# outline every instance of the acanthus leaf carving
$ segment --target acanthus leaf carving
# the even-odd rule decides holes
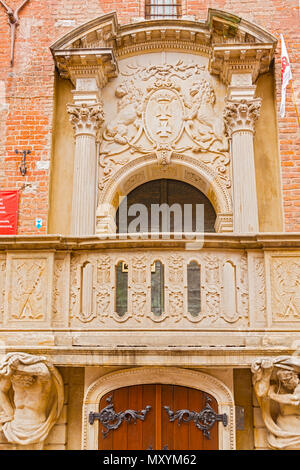
[[[224,119],[227,132],[229,136],[236,132],[243,131],[254,132],[255,128],[255,124],[260,114],[261,102],[261,98],[257,98],[252,100],[243,100],[237,101],[231,100],[227,100],[225,109],[224,110]]]
[[[96,136],[99,129],[104,122],[104,114],[103,107],[102,103],[97,103],[92,105],[88,105],[85,103],[79,104],[67,104],[67,110],[70,115],[70,121],[73,126],[76,135],[83,134]]]

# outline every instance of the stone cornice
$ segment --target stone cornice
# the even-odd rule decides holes
[[[195,242],[195,249],[199,250],[198,245],[203,242],[200,248],[233,249],[246,249],[253,250],[267,249],[295,251],[300,249],[300,233],[265,233],[237,235],[220,233],[206,233],[204,239],[200,238],[196,241],[181,239],[183,240],[174,240],[173,236],[168,239],[152,240],[135,240],[129,237],[125,240],[123,236],[117,234],[117,239],[101,240],[101,236],[77,237],[58,235],[35,235],[26,236],[22,235],[12,236],[0,236],[0,254],[9,251],[48,250],[68,251],[75,250],[116,249],[124,249],[124,247],[135,249],[138,248],[153,249],[157,248],[186,249],[186,244],[191,251]]]
[[[194,21],[185,19],[136,21],[135,23],[124,25],[118,25],[116,13],[112,12],[80,26],[67,34],[52,45],[51,50],[58,69],[63,77],[73,80],[79,69],[82,73],[89,68],[101,69],[102,79],[102,86],[111,78],[117,75],[118,71],[116,57],[120,57],[159,50],[184,50],[208,56],[210,73],[218,75],[225,84],[230,83],[232,73],[251,73],[254,82],[260,74],[267,71],[274,54],[277,41],[275,37],[257,26],[238,17],[218,10],[209,9],[207,21]]]

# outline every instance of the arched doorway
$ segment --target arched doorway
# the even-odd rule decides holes
[[[210,201],[200,190],[185,182],[172,179],[157,179],[143,184],[137,187],[128,194],[126,200],[122,201],[116,214],[116,218],[117,232],[131,232],[130,227],[139,225],[138,231],[161,232],[168,231],[172,232],[179,231],[194,231],[215,232],[216,213]],[[144,223],[148,230],[143,230],[143,223],[131,224],[138,213],[140,218],[142,213],[145,214]],[[156,212],[163,205],[169,206],[170,212],[167,210],[165,214],[161,211],[158,217]],[[126,221],[125,225],[120,221],[124,219],[124,211],[126,211]],[[164,215],[168,219],[164,221]],[[204,230],[199,230],[200,226]],[[143,205],[142,209],[139,205]],[[200,220],[202,216],[204,220]]]
[[[217,402],[212,396],[199,390],[191,388],[166,384],[144,384],[120,388],[106,394],[101,398],[99,413],[99,450],[214,450],[218,450],[218,421],[222,421],[227,426],[227,415],[217,415]]]
[[[226,415],[227,424],[222,423],[222,419],[214,424],[215,430],[210,433],[217,432],[217,448],[221,450],[233,450],[235,446],[235,410],[233,393],[224,383],[217,378],[208,374],[190,369],[171,367],[150,367],[140,367],[117,371],[101,377],[89,384],[85,394],[83,406],[83,434],[82,449],[91,450],[98,449],[103,427],[99,425],[97,415],[103,406],[113,405],[114,411],[118,413],[131,409],[141,412],[144,406],[151,405],[149,401],[152,392],[152,419],[156,419],[165,412],[165,420],[169,417],[168,411],[161,406],[169,406],[170,410],[174,412],[184,408],[191,410],[192,406],[197,406],[192,411],[200,412],[204,402],[206,405],[206,397],[212,398],[210,404],[215,412],[219,415]],[[124,389],[130,390],[130,387],[144,386],[150,384],[153,388],[146,392],[150,395],[142,397],[142,402],[138,402],[135,398],[136,394],[132,388],[131,397],[125,398]],[[190,404],[189,399],[184,398],[187,388],[191,394],[198,392],[198,403]],[[157,438],[155,446],[160,442],[163,448],[166,444],[170,448],[174,445],[174,441],[161,442],[163,437],[165,441],[165,435],[161,434],[162,438]],[[175,394],[173,387],[178,387],[185,402],[174,401]],[[169,421],[167,425],[182,428],[183,425],[178,426],[178,419],[173,422]],[[157,389],[157,385],[166,386],[164,394]],[[138,424],[129,424],[132,433]],[[117,395],[112,395],[116,393],[121,394],[120,400],[128,400],[121,403]],[[110,403],[106,401],[111,395],[112,399]],[[146,416],[151,418],[151,410]],[[203,434],[201,430],[196,429],[199,434]],[[142,442],[144,449],[147,442]],[[211,445],[205,441],[207,445]]]

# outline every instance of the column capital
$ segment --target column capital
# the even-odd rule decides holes
[[[254,133],[255,128],[255,124],[260,114],[261,98],[257,98],[252,100],[226,100],[226,105],[223,113],[225,124],[226,130],[229,136],[236,132],[246,131]]]
[[[96,138],[97,132],[99,128],[104,122],[104,116],[103,107],[102,103],[99,102],[91,105],[87,105],[86,103],[78,104],[67,104],[67,110],[70,115],[70,121],[72,124],[75,131],[75,136],[82,135],[90,135]]]

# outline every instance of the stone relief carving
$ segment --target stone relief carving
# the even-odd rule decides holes
[[[252,365],[253,381],[254,388],[262,413],[263,420],[268,432],[267,438],[269,446],[274,449],[286,449],[284,450],[300,449],[300,382],[299,378],[300,368],[300,361],[299,357],[293,356],[281,356],[275,359],[262,358],[254,361]]]
[[[143,286],[134,286],[131,292],[132,306],[132,314],[136,321],[141,322],[142,318],[146,316],[147,298],[147,292]]]
[[[179,252],[169,253],[157,252],[154,259],[153,253],[139,255],[124,251],[121,259],[117,253],[112,252],[108,255],[86,254],[72,256],[71,262],[70,297],[70,317],[71,325],[83,327],[96,328],[101,325],[111,327],[119,323],[133,328],[139,324],[150,327],[155,323],[159,323],[167,328],[178,324],[182,325],[197,324],[201,327],[212,327],[237,325],[248,326],[249,322],[249,308],[248,265],[247,256],[242,253],[230,258],[225,254],[201,253],[193,258],[200,265],[201,273],[201,311],[198,316],[189,314],[187,302],[187,267],[190,261],[190,257]],[[165,289],[164,297],[165,301],[164,312],[160,315],[154,315],[151,311],[151,270],[155,260],[160,261],[165,267],[164,281]],[[128,310],[122,317],[115,312],[115,298],[117,294],[115,284],[115,268],[121,260],[126,258],[128,277]],[[88,263],[97,268],[97,276],[93,276],[90,288],[94,298],[92,311],[88,317],[80,313],[80,294],[82,279],[81,268]],[[230,263],[235,274],[231,283],[225,283],[224,267],[225,263]],[[229,310],[225,308],[225,300],[234,293],[236,300],[230,306]]]
[[[62,410],[64,399],[64,393],[63,382],[59,372],[44,356],[36,356],[24,353],[13,352],[6,355],[0,364],[0,428],[8,442],[19,445],[21,449],[25,446],[30,446],[44,442],[51,429],[58,419]]]
[[[105,288],[100,288],[97,292],[96,296],[97,300],[97,310],[99,313],[99,320],[102,324],[109,316],[109,311],[111,300],[111,296],[110,292],[107,288],[103,287]]]
[[[272,296],[272,313],[273,321],[300,321],[300,261],[292,257],[279,257],[281,258],[272,259],[270,276],[271,280]]]
[[[12,281],[14,287],[12,290],[10,307],[11,317],[16,320],[44,320],[45,316],[47,299],[46,291],[47,281],[47,259],[20,259],[22,260],[14,259],[12,263],[12,268],[13,272]]]
[[[215,110],[216,98],[215,92],[209,81],[209,75],[205,66],[180,60],[175,64],[151,64],[145,65],[129,64],[121,74],[123,80],[115,89],[117,108],[116,116],[106,124],[100,149],[100,171],[99,188],[103,189],[107,182],[119,167],[127,164],[129,160],[144,155],[151,155],[155,154],[160,165],[169,165],[173,154],[187,154],[198,160],[202,161],[213,170],[215,177],[220,178],[227,188],[231,187],[229,169],[230,161],[228,139],[225,130],[222,116]]]
[[[63,311],[62,301],[63,293],[63,284],[65,280],[63,275],[64,273],[65,260],[61,259],[57,259],[54,263],[53,286],[53,291],[52,320],[54,324],[59,324],[61,319],[60,315]]]
[[[204,262],[205,260],[205,279],[204,290],[206,302],[206,311],[205,315],[213,322],[217,320],[220,313],[221,290],[220,281],[220,263],[219,259],[215,256],[210,257],[206,256]]]
[[[255,313],[257,321],[265,321],[266,315],[266,285],[264,259],[263,255],[262,257],[256,257],[254,261],[254,277],[253,275],[255,294]]]

